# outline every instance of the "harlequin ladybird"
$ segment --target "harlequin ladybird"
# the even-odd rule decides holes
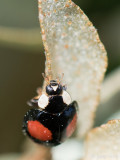
[[[75,101],[71,102],[71,98],[69,94],[67,93],[66,88],[67,87],[63,86],[55,80],[50,80],[49,84],[46,87],[45,92],[40,95],[39,96],[32,99],[28,104],[35,107],[39,107],[39,109],[32,109],[28,111],[24,117],[23,126],[23,132],[27,134],[32,140],[40,144],[43,144],[49,146],[55,146],[60,144],[65,141],[66,138],[70,137],[73,133],[76,127],[77,115],[77,102]]]

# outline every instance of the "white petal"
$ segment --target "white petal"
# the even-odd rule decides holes
[[[89,132],[89,133],[86,139],[85,156],[84,160],[120,160],[120,120],[112,120],[108,122],[108,123],[96,128]]]
[[[77,135],[80,137],[87,133],[90,128],[92,127],[94,115],[97,106],[99,102],[100,90],[101,82],[105,73],[107,64],[107,58],[105,49],[98,36],[97,31],[87,17],[80,8],[76,5],[70,0],[39,0],[39,7],[41,8],[39,14],[43,16],[40,20],[42,29],[44,29],[43,36],[45,33],[46,39],[43,39],[45,49],[47,58],[49,62],[46,61],[46,72],[49,72],[49,69],[52,68],[53,76],[53,80],[59,74],[64,73],[64,79],[68,87],[68,91],[74,101],[75,99],[78,103],[79,109],[80,110],[78,118],[78,130]],[[50,63],[53,65],[50,67]]]
[[[83,157],[83,150],[84,146],[83,148],[83,142],[81,141],[76,140],[78,139],[70,139],[68,140],[62,144],[56,147],[54,147],[52,148],[53,160],[81,160],[79,159]]]

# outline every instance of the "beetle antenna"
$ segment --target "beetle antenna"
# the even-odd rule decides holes
[[[60,83],[60,78],[61,77],[57,76],[56,80],[59,85]]]
[[[47,84],[51,83],[50,82],[50,80],[49,76],[48,76],[44,73],[42,73],[42,75]]]
[[[62,73],[61,77],[57,76],[56,80],[58,83],[59,85],[63,79],[64,75],[64,73]]]
[[[61,76],[61,82],[63,80],[64,74],[63,72]]]

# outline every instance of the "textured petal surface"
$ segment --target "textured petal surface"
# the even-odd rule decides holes
[[[84,151],[83,152],[84,146],[83,148],[83,143],[82,141],[78,141],[78,139],[70,139],[68,140],[64,143],[56,147],[53,147],[52,150],[53,160],[79,160],[83,157]]]
[[[96,114],[95,122],[95,126],[99,126],[104,123],[108,122],[108,120],[114,119],[118,119],[120,118],[120,114],[116,116],[116,112],[117,114],[120,110],[120,68],[118,68],[116,69],[109,74],[107,76],[102,86],[101,93],[101,103],[98,108]]]
[[[42,30],[42,38],[44,43],[46,55],[46,59],[48,60],[46,64],[46,71],[50,70],[50,63],[52,64],[53,78],[64,73],[64,80],[68,87],[68,91],[71,95],[72,99],[77,101],[79,105],[78,130],[77,134],[82,137],[91,127],[93,123],[94,113],[99,99],[100,83],[103,78],[104,73],[106,69],[107,63],[106,52],[103,45],[100,41],[97,32],[87,17],[80,8],[76,5],[70,0],[39,0],[39,14],[40,22]]]
[[[108,124],[102,125],[102,126],[92,130],[88,135],[86,141],[85,159],[86,160],[119,160],[120,158],[120,120],[112,120],[107,123]]]

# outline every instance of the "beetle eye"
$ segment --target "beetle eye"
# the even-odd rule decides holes
[[[63,89],[62,85],[61,85],[57,83],[50,83],[50,85],[46,86],[46,93],[49,95],[58,95],[62,94]]]
[[[38,106],[43,109],[45,109],[49,102],[49,101],[48,97],[44,94],[42,95],[41,95],[38,101]]]

